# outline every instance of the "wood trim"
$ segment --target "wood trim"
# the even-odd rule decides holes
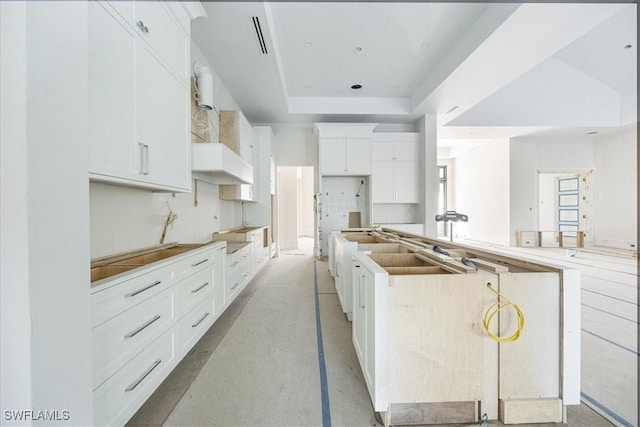
[[[539,423],[557,423],[562,422],[563,414],[562,400],[558,398],[540,398],[536,399],[499,399],[499,418],[503,423],[508,424]]]
[[[473,423],[477,422],[478,416],[478,401],[462,401],[460,402],[440,402],[391,404],[388,412],[391,425],[413,425],[436,424],[465,423]]]

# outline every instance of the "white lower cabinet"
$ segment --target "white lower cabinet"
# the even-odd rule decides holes
[[[123,425],[130,418],[213,323],[224,309],[224,258],[226,250],[226,242],[219,242],[195,249],[101,281],[92,290],[93,327],[92,334],[93,355],[94,415],[94,425]]]
[[[150,345],[134,357],[114,375],[94,391],[94,423],[99,426],[108,425],[123,425],[137,410],[171,371],[176,363],[174,345],[174,330],[170,329],[163,334]]]
[[[209,292],[202,301],[193,309],[179,321],[178,328],[178,345],[177,351],[178,355],[182,356],[186,354],[204,334],[214,322],[214,314],[213,297]]]
[[[266,250],[259,254],[261,263],[254,262],[254,250],[264,242],[260,237],[227,256],[227,243],[223,241],[208,244],[156,262],[93,283],[91,299],[92,318],[94,425],[124,425],[214,323],[264,264]],[[122,268],[126,261],[112,264],[101,268]]]
[[[242,290],[252,275],[253,271],[253,260],[252,258],[253,244],[249,242],[245,246],[231,254],[227,255],[225,270],[225,305],[229,305]]]

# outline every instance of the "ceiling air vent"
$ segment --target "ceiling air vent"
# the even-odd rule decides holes
[[[267,55],[268,53],[266,45],[259,21],[259,18],[254,16],[252,18],[257,37],[259,42],[262,53],[262,54]]]

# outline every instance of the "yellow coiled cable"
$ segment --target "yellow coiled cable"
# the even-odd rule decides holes
[[[518,340],[522,333],[524,327],[525,319],[524,315],[519,307],[511,302],[491,286],[491,283],[487,283],[487,287],[493,292],[498,295],[498,301],[490,306],[485,313],[483,320],[483,325],[485,330],[490,337],[496,341],[501,343],[512,342]],[[489,327],[492,320],[495,315],[507,307],[512,307],[516,313],[518,321],[517,322],[517,328],[513,335],[507,338],[503,338],[491,332]]]

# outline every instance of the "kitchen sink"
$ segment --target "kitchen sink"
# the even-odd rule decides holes
[[[210,243],[183,244],[171,243],[169,244],[135,251],[92,260],[91,265],[91,283],[103,279],[140,267],[201,247]]]

